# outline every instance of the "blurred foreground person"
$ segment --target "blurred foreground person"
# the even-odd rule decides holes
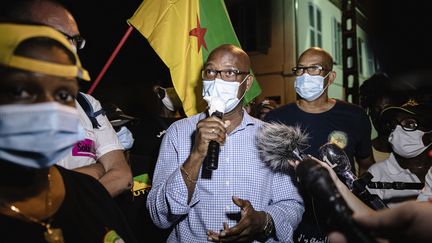
[[[84,130],[80,124],[78,113],[75,107],[75,98],[78,92],[78,79],[89,79],[87,71],[82,68],[78,57],[74,52],[66,38],[60,33],[48,27],[43,26],[23,25],[0,23],[0,30],[0,215],[1,241],[10,242],[135,242],[122,214],[103,186],[93,178],[83,174],[70,171],[54,165],[56,161],[70,151],[75,143],[84,137]]]
[[[113,197],[132,187],[132,179],[131,172],[123,153],[123,149],[122,145],[119,141],[116,134],[107,118],[103,113],[99,101],[90,95],[79,92],[76,98],[76,104],[81,124],[86,131],[83,140],[77,142],[72,150],[57,162],[58,165],[89,175],[97,179],[102,183]],[[28,22],[41,24],[49,26],[62,33],[75,53],[85,47],[85,40],[80,34],[76,21],[70,12],[58,2],[54,0],[5,0],[0,3],[0,11],[2,16],[8,20],[23,22]]]

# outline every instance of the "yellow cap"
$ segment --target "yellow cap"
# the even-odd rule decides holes
[[[28,71],[41,73],[56,76],[72,78],[78,78],[84,80],[89,81],[90,77],[88,73],[81,65],[78,55],[73,50],[69,41],[59,32],[50,27],[35,25],[28,25],[4,23],[0,23],[0,65],[6,66]],[[59,42],[75,56],[76,64],[72,65],[67,65],[45,61],[28,57],[26,57],[14,54],[16,48],[25,40],[36,37],[44,37],[53,39]]]

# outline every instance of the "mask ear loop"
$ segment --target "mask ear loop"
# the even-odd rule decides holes
[[[329,75],[332,71],[329,71],[326,76],[322,77],[324,78],[323,81],[324,83],[324,81]],[[326,86],[326,87],[323,88],[323,92],[324,91],[329,87],[330,83],[329,81],[327,85]]]
[[[240,81],[239,87],[245,82],[243,81],[247,81],[246,80],[250,75],[249,73],[242,81],[241,83]],[[242,97],[238,99],[241,101],[244,97],[245,95],[248,90],[249,89],[246,89],[242,96],[240,96]]]

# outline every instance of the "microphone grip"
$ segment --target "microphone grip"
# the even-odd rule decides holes
[[[205,161],[205,166],[207,170],[215,170],[218,168],[218,164],[220,148],[220,144],[217,142],[212,140],[209,143],[207,155]],[[213,112],[212,116],[215,116],[222,120],[223,116],[223,113],[218,111],[214,111],[216,112]]]

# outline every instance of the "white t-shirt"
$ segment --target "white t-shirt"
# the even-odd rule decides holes
[[[421,183],[417,176],[406,169],[401,168],[394,156],[392,152],[387,160],[375,164],[371,166],[368,170],[373,176],[372,181],[391,182],[400,182]],[[420,190],[408,190],[380,189],[371,189],[367,188],[372,194],[376,194],[381,197],[384,201],[389,201],[390,199],[403,198],[408,198],[417,196],[420,192]],[[388,203],[388,207],[394,207],[398,203]]]
[[[95,163],[100,157],[109,152],[115,150],[123,150],[123,147],[120,142],[115,131],[106,116],[102,114],[96,118],[101,127],[94,129],[92,123],[79,103],[76,100],[76,106],[79,113],[80,122],[86,131],[86,138],[75,145],[69,155],[57,162],[58,165],[68,169],[73,169],[89,165]],[[99,101],[89,95],[85,94],[85,96],[92,106],[94,112],[101,110],[101,106]]]
[[[425,186],[419,195],[417,199],[419,201],[427,201],[429,197],[432,197],[432,166],[428,171],[425,177]]]

